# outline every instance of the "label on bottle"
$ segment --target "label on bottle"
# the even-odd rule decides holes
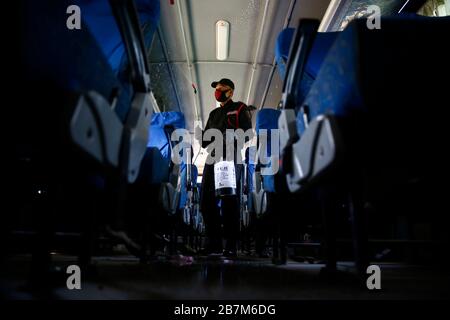
[[[214,173],[215,185],[215,189],[230,188],[236,188],[236,176],[234,162],[232,161],[220,161],[214,165]]]

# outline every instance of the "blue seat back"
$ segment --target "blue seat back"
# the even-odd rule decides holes
[[[120,72],[124,71],[126,59],[126,54],[123,42],[110,5],[108,0],[77,0],[73,2],[80,7],[83,18],[93,35],[116,75]],[[140,23],[143,29],[144,40],[147,50],[149,50],[153,36],[159,23],[160,15],[160,4],[158,0],[135,0],[136,8],[137,9]]]
[[[66,0],[56,1],[42,0],[44,1],[26,1],[23,7],[24,15],[21,39],[22,57],[26,72],[25,78],[29,83],[29,87],[40,86],[68,92],[86,92],[93,89],[108,100],[118,93],[115,110],[120,119],[124,121],[130,108],[130,103],[133,92],[127,72],[127,58],[119,31],[115,22],[108,0],[93,1],[83,0],[72,2]],[[145,42],[149,47],[159,20],[159,0],[137,0],[137,7],[144,32]],[[69,30],[66,26],[66,21],[69,16],[66,12],[67,8],[75,3],[80,7],[82,24],[81,30]]]
[[[32,84],[51,87],[66,91],[79,92],[94,90],[101,94],[105,99],[109,100],[114,89],[120,91],[121,85],[103,54],[100,46],[92,35],[91,31],[83,20],[81,30],[70,30],[65,27],[67,18],[66,9],[71,3],[63,0],[56,3],[52,1],[28,1],[24,7],[25,12],[22,41],[24,63],[26,67],[26,79]],[[124,93],[120,95],[118,105],[129,104],[131,98]]]
[[[278,36],[276,42],[275,53],[275,57],[277,64],[278,71],[282,80],[285,78],[286,66],[288,59],[290,47],[293,37],[295,30],[294,28],[287,28],[282,30]]]
[[[317,33],[305,66],[305,71],[297,87],[297,96],[301,102],[303,101],[312,85],[329,50],[337,37],[338,32],[331,32],[327,33]],[[286,72],[286,66],[289,56],[290,48],[293,41],[295,30],[294,28],[287,28],[281,31],[277,39],[275,53],[277,63],[277,67],[281,78],[285,80]]]
[[[257,163],[256,164],[254,155],[256,154],[256,148],[252,146],[252,147],[247,148],[245,154],[245,162],[247,166],[247,185],[248,191],[252,191],[254,190],[253,179],[253,175],[255,171]],[[251,201],[250,197],[248,201]]]
[[[150,138],[147,145],[147,151],[142,162],[141,167],[140,179],[145,179],[145,181],[151,184],[157,184],[168,181],[171,164],[171,143],[170,138],[171,130],[176,129],[185,129],[185,119],[183,113],[179,112],[162,112],[160,113],[153,113],[151,123],[149,129],[149,134]]]
[[[98,0],[94,1],[88,0],[77,0],[73,2],[80,7],[83,19],[95,39],[103,54],[106,58],[114,74],[121,83],[121,91],[130,97],[133,93],[127,68],[128,62],[127,56],[123,42],[110,5],[108,0]],[[135,0],[136,7],[144,38],[144,41],[147,51],[149,51],[153,37],[159,23],[160,13],[160,5],[158,0]],[[117,113],[122,120],[126,117],[129,107],[125,104],[118,104],[115,109]]]
[[[267,148],[265,153],[265,157],[269,157],[273,155],[272,153],[271,134],[271,130],[278,129],[278,119],[281,112],[279,110],[266,108],[260,110],[257,114],[256,121],[256,131],[259,137],[260,129],[267,129]],[[274,175],[265,175],[263,178],[263,186],[266,191],[275,192],[275,179]],[[271,166],[269,164],[265,166]]]

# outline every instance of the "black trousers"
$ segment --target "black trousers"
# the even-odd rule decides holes
[[[237,242],[239,238],[240,226],[240,199],[239,195],[241,191],[240,184],[240,180],[242,175],[243,165],[236,165],[237,196],[224,197],[219,199],[215,194],[214,173],[214,164],[205,164],[202,181],[201,198],[201,208],[205,223],[207,238],[208,236],[209,246],[211,250],[222,250],[222,240],[226,239],[226,250],[236,250]],[[221,207],[218,206],[219,200],[221,200]]]

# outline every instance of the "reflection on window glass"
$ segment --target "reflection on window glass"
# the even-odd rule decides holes
[[[417,13],[424,16],[435,17],[450,16],[450,0],[428,0],[422,7]]]
[[[373,1],[369,2],[367,1],[352,1],[349,6],[348,10],[345,14],[338,27],[339,31],[343,30],[352,20],[367,17],[371,14],[368,10],[368,7],[373,4],[377,5],[380,7],[382,14],[388,14],[392,12],[395,12],[395,8],[398,1],[390,0],[392,1],[379,1],[375,3]]]
[[[161,111],[178,111],[179,109],[177,98],[175,92],[173,74],[173,70],[169,69],[174,67],[169,64],[164,53],[164,49],[161,37],[157,32],[154,37],[151,49],[148,54],[148,58],[150,70],[151,88],[158,105]]]
[[[346,1],[342,1],[330,26],[330,28],[326,31],[341,31],[353,20],[359,18],[367,17],[370,13],[367,8],[372,5],[380,6],[381,16],[396,15],[403,6],[405,2],[404,0],[348,0]]]

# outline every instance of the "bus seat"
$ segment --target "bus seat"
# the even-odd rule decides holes
[[[33,1],[27,1],[23,6],[24,26],[21,30],[21,37],[23,52],[22,56],[27,87],[37,94],[30,95],[41,101],[47,110],[39,108],[29,108],[33,119],[43,119],[27,130],[38,131],[32,127],[44,125],[48,127],[42,131],[50,134],[53,129],[64,130],[61,135],[66,137],[81,150],[103,165],[117,167],[129,182],[133,182],[138,174],[140,162],[143,157],[148,137],[148,127],[153,107],[149,95],[149,80],[148,67],[145,62],[133,74],[136,79],[129,77],[123,82],[116,76],[81,13],[82,25],[81,30],[71,30],[66,27],[67,9],[72,3],[60,0],[56,6],[52,1],[42,1],[38,4]],[[139,29],[133,29],[130,33],[131,37],[125,39],[125,43],[139,43],[139,50],[132,53],[132,61],[143,61],[146,55],[140,41],[142,36]],[[117,6],[117,10],[130,17],[129,24],[122,25],[124,29],[134,28],[134,8]],[[39,139],[41,143],[51,143],[52,139]],[[126,156],[128,161],[118,161]],[[117,29],[117,37],[122,37]],[[44,119],[49,114],[53,114],[48,119]]]
[[[338,33],[334,32],[329,32],[325,33],[317,33],[305,66],[305,71],[299,84],[298,85],[298,93],[301,100],[305,98],[312,84],[315,79],[324,60]],[[287,28],[282,30],[278,36],[276,44],[275,53],[278,70],[281,78],[284,79],[286,75],[286,66],[288,59],[291,44],[294,38],[295,28]]]
[[[100,0],[96,1],[84,0],[78,0],[73,3],[80,7],[83,19],[108,62],[114,74],[122,84],[122,92],[127,95],[132,95],[133,91],[130,82],[129,75],[127,70],[128,60],[125,49],[115,18],[108,0]],[[150,50],[151,44],[156,30],[159,23],[160,13],[160,5],[158,0],[135,0],[139,20],[143,33],[145,47],[147,52]],[[128,111],[127,105],[119,104],[114,108],[120,119],[124,120]]]
[[[282,30],[278,36],[276,42],[275,53],[275,57],[277,64],[278,71],[282,79],[284,79],[286,70],[286,66],[288,59],[290,47],[295,30],[294,28],[287,28]]]
[[[244,227],[248,227],[250,224],[252,213],[255,213],[253,198],[254,187],[253,182],[254,175],[256,163],[255,164],[256,146],[250,146],[245,150],[245,154],[243,166],[243,175],[240,181],[241,185],[240,192],[240,213],[241,225]]]
[[[264,108],[259,111],[257,115],[256,122],[256,131],[259,137],[261,128],[267,130],[267,146],[266,153],[263,155],[268,158],[273,155],[272,146],[272,142],[270,138],[271,130],[278,129],[278,118],[281,112],[279,110],[267,108]],[[265,191],[271,192],[275,192],[275,188],[274,175],[263,175],[263,187]],[[267,164],[260,164],[260,166],[270,167],[272,165],[270,162]]]
[[[193,223],[193,227],[196,228],[197,227],[195,223],[196,219],[199,219],[196,216],[200,214],[199,209],[199,195],[196,180],[197,182],[198,172],[197,166],[190,164],[183,163],[181,166],[181,178],[180,199],[178,208],[183,212],[183,220],[186,225],[191,225],[191,221]],[[191,169],[190,172],[191,177],[188,182],[188,172],[187,168],[189,165]]]
[[[427,117],[429,110],[440,110],[445,103],[445,94],[433,94],[446,92],[446,84],[439,80],[441,75],[450,73],[450,65],[431,66],[427,61],[434,61],[437,55],[448,56],[450,51],[443,41],[450,30],[450,18],[433,18],[414,16],[396,16],[381,18],[381,29],[368,30],[365,18],[354,20],[337,37],[329,51],[305,100],[287,101],[279,119],[282,153],[283,169],[290,192],[302,191],[314,185],[324,192],[323,203],[333,203],[325,213],[324,224],[333,225],[335,211],[339,201],[345,201],[348,205],[352,231],[355,259],[358,271],[362,275],[368,262],[368,238],[365,207],[370,199],[384,197],[386,191],[399,186],[410,186],[413,181],[417,189],[442,176],[447,166],[445,156],[435,153],[445,142],[443,130],[447,124],[444,117]],[[307,22],[299,25],[305,31],[297,34],[311,40],[311,32],[316,32]],[[327,264],[327,268],[335,268],[335,261],[331,252]],[[302,65],[292,67],[289,72],[302,72]],[[328,231],[326,237],[330,243],[335,242],[332,238],[333,231]],[[431,197],[424,194],[424,199],[414,199],[422,203]],[[301,54],[302,47],[298,47],[296,53],[300,57],[305,58]],[[438,202],[438,198],[431,196],[434,202]],[[283,96],[289,96],[290,92],[284,92]]]
[[[261,175],[261,167],[270,167],[272,163],[266,160],[273,155],[273,148],[271,142],[271,130],[278,129],[278,118],[280,114],[279,110],[267,108],[263,108],[257,113],[256,122],[256,126],[255,126],[258,137],[260,138],[261,130],[266,130],[267,138],[267,145],[264,151],[258,140],[258,151],[259,156],[253,176],[252,180],[253,184],[252,201],[255,211],[258,216],[264,214],[267,209],[267,193],[275,193],[275,174],[267,175]],[[265,164],[260,161],[261,156],[265,158],[264,162],[269,162]]]
[[[294,153],[302,167],[290,184],[294,189],[299,187],[302,181],[306,181],[335,164],[338,156],[343,147],[342,139],[345,139],[346,151],[358,157],[378,170],[389,167],[402,167],[414,174],[418,173],[417,164],[429,163],[439,140],[441,127],[438,119],[428,122],[423,119],[424,106],[432,106],[438,108],[443,105],[442,95],[430,95],[430,92],[445,92],[445,84],[429,80],[439,79],[440,75],[449,73],[449,66],[444,64],[439,68],[430,67],[422,61],[432,61],[436,53],[445,55],[449,53],[449,49],[442,45],[442,39],[450,29],[450,18],[407,17],[384,18],[381,22],[383,26],[380,30],[368,30],[364,20],[357,20],[349,25],[338,37],[330,50],[306,99],[301,106],[296,118],[297,130],[300,139],[293,146]],[[313,151],[315,156],[311,158]]]
[[[171,164],[171,148],[169,132],[166,128],[171,127],[176,129],[185,127],[184,117],[182,113],[178,112],[162,112],[153,114],[149,130],[149,134],[150,138],[147,144],[147,152],[148,156],[145,161],[142,162],[141,168],[144,172],[140,178],[145,177],[151,185],[168,181],[170,164]]]
[[[141,173],[139,180],[149,185],[159,186],[159,200],[165,210],[174,215],[178,207],[181,187],[180,185],[181,181],[179,178],[182,166],[173,164],[172,159],[172,149],[173,143],[170,139],[172,132],[176,129],[185,129],[185,120],[184,115],[180,112],[162,112],[153,114],[149,130],[150,139],[148,140],[146,155],[141,164]]]
[[[123,43],[110,5],[108,0],[99,0],[95,1],[87,0],[76,0],[73,3],[79,6],[82,13],[82,17],[109,63],[111,68],[116,75],[123,70],[126,57],[125,48]],[[144,41],[148,51],[160,18],[160,5],[158,0],[135,0],[136,8],[138,12],[139,19],[144,35]]]
[[[245,155],[246,179],[245,184],[246,184],[244,189],[247,191],[248,207],[248,208],[250,212],[254,212],[254,210],[252,200],[252,193],[254,190],[254,183],[253,178],[255,173],[256,165],[255,157],[256,153],[256,146],[249,146],[246,150]]]

